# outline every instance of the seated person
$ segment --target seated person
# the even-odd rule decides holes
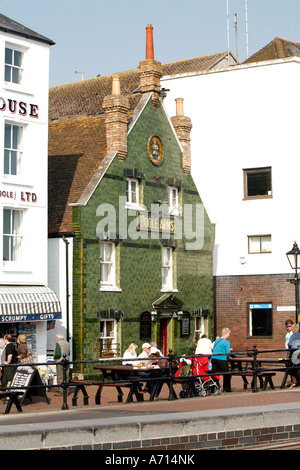
[[[148,356],[151,361],[148,361],[147,369],[149,369],[144,375],[145,378],[152,378],[161,376],[161,369],[159,365],[160,357],[160,356],[159,352],[154,352],[156,353],[153,353]],[[146,384],[144,389],[139,392],[143,394],[145,393],[149,393],[151,395],[154,389],[154,388],[157,384],[157,380],[147,380]],[[157,390],[155,396],[158,397],[159,393],[160,390]]]
[[[124,351],[123,359],[127,359],[124,361],[122,361],[122,364],[125,365],[136,365],[136,361],[132,361],[128,359],[132,359],[137,358],[136,350],[138,347],[135,343],[131,343],[125,352]]]

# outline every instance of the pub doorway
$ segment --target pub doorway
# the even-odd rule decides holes
[[[168,352],[168,333],[167,335],[168,329],[168,319],[166,318],[160,320],[160,349],[163,355],[166,356],[167,356]]]

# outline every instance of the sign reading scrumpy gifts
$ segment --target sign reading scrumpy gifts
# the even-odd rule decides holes
[[[18,102],[17,100],[8,98],[6,99],[2,97],[0,97],[0,111],[4,111],[8,110],[10,113],[15,114],[13,115],[18,114],[23,117],[28,115],[29,117],[37,119],[39,118],[39,116],[38,112],[39,108],[37,104],[28,103],[23,101]]]

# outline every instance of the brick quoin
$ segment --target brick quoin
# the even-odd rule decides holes
[[[232,348],[236,350],[242,350],[252,349],[254,344],[260,349],[284,349],[285,345],[284,337],[286,333],[285,320],[291,318],[295,323],[295,311],[278,311],[276,307],[282,307],[295,306],[295,289],[294,285],[287,281],[291,276],[287,274],[280,274],[276,275],[231,276],[214,277],[215,334],[219,336],[222,328],[227,327],[231,329],[230,343]],[[248,321],[249,303],[272,303],[272,336],[248,336],[248,330],[249,326]]]

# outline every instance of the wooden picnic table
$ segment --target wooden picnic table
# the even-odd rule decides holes
[[[253,373],[252,368],[248,370],[248,364],[253,365],[254,361],[254,356],[238,356],[239,355],[228,356],[228,361],[233,364],[235,363],[237,365],[243,379],[247,377],[245,373]],[[256,356],[256,364],[260,367],[264,364],[280,364],[284,363],[286,367],[283,379],[280,388],[284,388],[289,372],[288,367],[287,369],[288,360],[284,358],[272,357],[264,357]],[[271,374],[276,375],[276,372],[258,371],[258,376],[262,388],[266,388],[265,387],[268,381],[273,389],[273,382],[272,384]],[[245,367],[243,369],[242,364],[245,363]]]
[[[138,367],[139,366],[121,365],[97,365],[93,368],[102,372],[104,382],[111,378],[113,382],[122,380],[126,380],[131,391],[130,385],[136,389],[137,385],[141,388],[143,382],[147,381],[147,380],[156,382],[150,395],[150,401],[153,401],[154,397],[159,395],[164,383],[166,383],[169,388],[169,400],[178,399],[172,383],[168,375],[169,367],[165,367],[157,369],[152,369],[146,366]],[[144,378],[145,373],[153,370],[162,372],[160,376],[147,379]],[[139,398],[137,397],[140,401],[143,399],[141,393]],[[106,387],[106,384],[102,385]]]

